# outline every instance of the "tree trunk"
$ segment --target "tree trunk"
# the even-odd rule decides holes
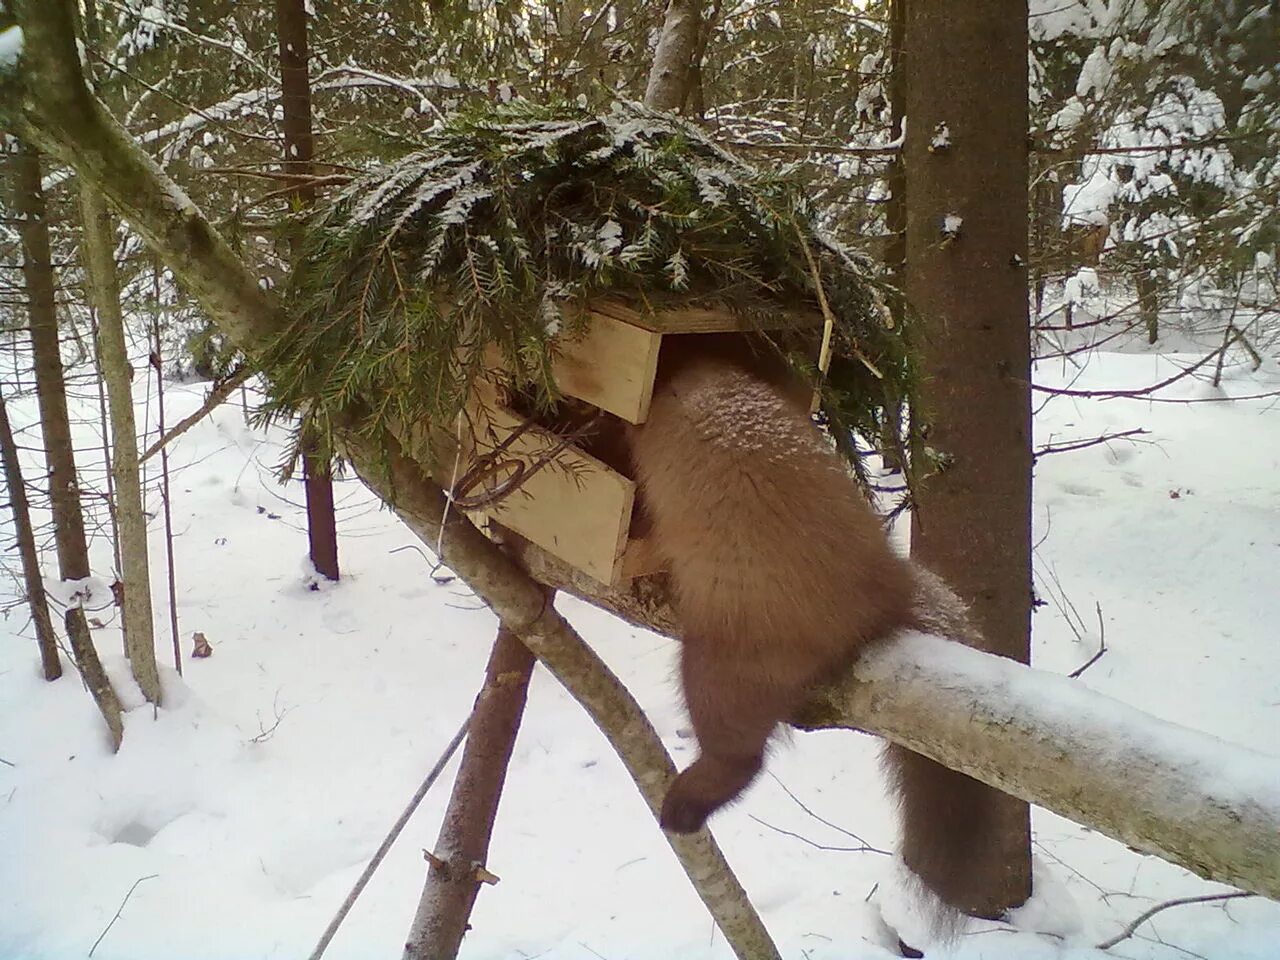
[[[961,5],[940,0],[910,0],[906,7],[906,55],[907,296],[922,325],[922,411],[929,445],[944,458],[942,470],[918,484],[911,553],[970,601],[986,650],[1028,663],[1031,602],[1030,342],[1026,278],[1028,209],[1027,0],[975,0]],[[952,871],[963,875],[967,908],[976,915],[995,917],[1026,900],[1031,892],[1029,811],[1027,805],[955,776],[945,779],[939,767],[932,809],[916,811],[935,824],[952,815],[951,834],[968,850],[982,850],[983,856],[971,864],[929,865],[930,851],[903,850],[907,864],[919,872]]]
[[[278,43],[281,72],[285,172],[294,176],[292,198],[295,203],[306,206],[315,202],[315,191],[308,179],[312,173],[313,141],[311,115],[311,97],[308,70],[308,36],[305,0],[276,0]],[[304,482],[307,508],[310,559],[317,572],[329,580],[339,580],[335,509],[330,464],[312,453],[314,446],[303,437]]]
[[[17,448],[3,395],[0,395],[0,450],[11,509],[13,515],[18,549],[22,565],[24,582],[41,658],[43,674],[46,680],[53,681],[62,676],[62,668],[57,643],[57,638],[50,616],[40,568],[28,501]]]
[[[50,503],[61,579],[65,581],[87,579],[90,571],[70,427],[60,349],[49,235],[38,153],[23,146],[15,156],[17,192],[16,205],[20,217],[23,253],[23,271],[28,295],[35,378],[44,444],[49,471]],[[123,733],[120,704],[95,650],[83,609],[79,605],[67,608],[63,619],[78,669],[107,724],[114,751],[119,749]]]
[[[1148,344],[1153,345],[1159,341],[1159,315],[1160,303],[1159,288],[1150,268],[1140,265],[1135,275],[1135,284],[1137,295],[1139,312],[1147,337]]]
[[[697,42],[692,54],[686,92],[680,108],[682,113],[687,113],[700,120],[705,119],[706,105],[706,93],[703,72],[707,52],[713,33],[717,28],[721,13],[723,0],[713,0],[710,9],[705,16],[701,18],[697,33]]]
[[[890,280],[887,302],[892,316],[899,323],[905,323],[907,313],[904,293],[906,282],[906,201],[907,181],[904,161],[900,147],[898,152],[891,158],[887,178],[889,201],[885,208],[886,228],[889,238],[884,252]],[[894,142],[901,143],[905,113],[905,73],[903,51],[907,0],[891,0],[889,12],[890,25],[888,43],[889,70],[888,95],[890,106],[890,133]],[[902,436],[904,404],[900,398],[891,398],[886,401],[881,432],[880,452],[886,470],[901,471],[907,466],[902,462],[903,440]]]
[[[156,659],[146,520],[143,505],[131,385],[133,371],[129,363],[114,255],[115,223],[102,194],[89,185],[82,185],[80,196],[83,224],[83,260],[98,321],[101,368],[107,389],[111,423],[112,464],[120,562],[124,586],[123,617],[126,651],[133,675],[147,701],[160,705],[162,695]]]
[[[669,0],[664,22],[655,53],[644,96],[644,105],[658,110],[677,111],[685,103],[691,88],[693,57],[698,44],[701,0]]]
[[[466,744],[434,852],[429,858],[427,877],[402,960],[452,960],[457,956],[485,873],[490,840],[508,768],[524,710],[529,683],[536,660],[531,652],[506,627],[500,627],[473,711]]]

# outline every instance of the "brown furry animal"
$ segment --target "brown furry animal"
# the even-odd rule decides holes
[[[950,936],[957,932],[961,913],[996,920],[983,893],[1011,867],[1004,859],[1002,837],[1009,822],[1000,818],[1000,796],[973,778],[890,742],[884,750],[885,767],[899,803],[902,825],[901,858],[912,874],[944,907],[932,911],[931,924],[935,933]],[[980,649],[984,647],[983,638],[970,619],[966,605],[942,579],[916,564],[910,565],[915,583],[914,611],[907,627]]]
[[[851,664],[861,648],[909,621],[914,583],[908,565],[891,552],[877,518],[848,473],[847,466],[813,425],[799,394],[774,385],[740,365],[695,352],[666,360],[646,424],[631,430],[630,445],[652,546],[671,571],[675,609],[682,625],[682,686],[701,753],[677,778],[665,799],[660,822],[671,832],[695,832],[712,813],[739,795],[761,769],[766,742],[777,725],[794,714],[815,684],[835,677]]]
[[[936,575],[891,553],[877,520],[841,460],[809,420],[806,391],[787,381],[777,364],[713,339],[684,338],[688,344],[666,353],[648,421],[628,434],[649,545],[670,571],[682,634],[683,687],[702,753],[677,779],[666,797],[660,822],[673,832],[692,832],[745,788],[760,769],[767,740],[776,725],[792,716],[814,685],[839,677],[865,645],[901,629],[916,629],[977,647],[983,646],[962,602]],[[973,878],[999,874],[999,825],[988,790],[977,781],[899,746],[888,744],[884,759],[902,814],[902,856],[907,867],[941,903],[932,923],[939,933],[953,932],[960,913],[981,914]]]

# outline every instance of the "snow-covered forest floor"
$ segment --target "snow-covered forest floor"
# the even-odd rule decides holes
[[[300,485],[274,481],[284,434],[251,431],[232,402],[177,441],[171,451],[179,619],[185,659],[195,630],[208,636],[214,655],[165,672],[167,706],[153,716],[127,678],[113,608],[99,610],[98,646],[131,710],[121,754],[111,756],[93,704],[71,672],[55,685],[42,682],[24,607],[10,604],[0,636],[0,959],[85,957],[138,880],[119,917],[92,954],[99,960],[299,958],[307,954],[388,827],[471,707],[496,622],[458,583],[438,583],[415,539],[354,480],[339,484],[342,583],[309,590]],[[1193,403],[1038,396],[1036,445],[1059,444],[1142,427],[1148,434],[1041,457],[1036,473],[1037,666],[1066,674],[1094,655],[1104,629],[1107,651],[1079,681],[1159,716],[1268,752],[1280,754],[1280,564],[1280,399]],[[488,866],[502,881],[482,890],[464,957],[695,960],[730,956],[620,764],[574,702],[541,670],[535,677]],[[871,738],[838,732],[796,735],[776,749],[766,773],[742,803],[712,821],[717,836],[788,960],[849,960],[890,956],[874,905],[891,873],[890,857],[841,847],[894,847],[894,826]],[[1091,948],[1160,900],[1222,890],[1044,811],[1035,811],[1038,895],[1014,928],[977,922],[954,945],[955,958],[1200,958],[1269,960],[1280,955],[1280,904],[1250,898],[1166,910],[1105,955]],[[328,949],[331,960],[399,956],[449,787],[447,778],[438,783]],[[672,675],[676,643],[636,630],[569,598],[559,605],[640,698],[681,766],[693,757]],[[1160,381],[1203,354],[1097,353],[1081,368],[1041,362],[1037,382],[1079,390],[1126,389]],[[1194,377],[1159,392],[1161,401],[1257,395],[1280,388],[1280,364],[1272,351],[1260,371],[1229,363],[1221,391]],[[163,540],[154,462],[149,469],[157,623],[167,646]],[[170,424],[201,404],[204,384],[167,387]],[[74,400],[86,446],[96,443],[91,396]],[[15,426],[36,422],[34,398],[12,402]],[[155,398],[139,398],[139,420],[155,427]],[[110,571],[109,547],[98,538],[94,569]]]

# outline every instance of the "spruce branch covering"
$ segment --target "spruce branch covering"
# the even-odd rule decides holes
[[[489,344],[498,346],[516,380],[529,389],[539,409],[558,400],[549,367],[557,337],[572,338],[584,328],[583,307],[594,298],[617,297],[644,311],[696,305],[728,308],[754,327],[770,314],[819,311],[818,276],[836,324],[836,363],[826,385],[824,407],[842,429],[874,431],[886,396],[910,397],[910,360],[903,332],[884,307],[875,268],[819,232],[798,180],[787,170],[757,169],[733,157],[684,120],[623,102],[605,116],[520,102],[474,106],[447,118],[417,149],[347,185],[305,223],[302,253],[287,290],[289,323],[261,360],[272,390],[263,416],[302,414],[323,438],[331,422],[364,422],[371,434],[395,423],[453,423]],[[811,369],[817,354],[809,338],[771,334],[784,353],[803,343],[796,362]]]

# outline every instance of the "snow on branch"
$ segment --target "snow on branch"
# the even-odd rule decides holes
[[[977,638],[958,598],[935,576],[918,570],[917,631],[907,631],[864,656],[843,683],[818,694],[796,723],[803,729],[846,728],[878,734],[991,785],[1205,877],[1280,900],[1280,760],[1158,718],[1088,689],[1083,683],[969,648]],[[670,633],[675,625],[663,578],[645,577],[619,588],[604,588],[534,547],[526,547],[520,560],[538,580],[568,591],[649,629]]]
[[[1038,804],[1143,851],[1153,853],[1201,876],[1274,898],[1280,897],[1280,760],[1158,718],[1092,691],[1077,681],[986,654],[936,636],[910,631],[864,658],[846,684],[831,691],[819,713],[828,713],[823,726],[845,726],[874,732],[1020,798]]]

